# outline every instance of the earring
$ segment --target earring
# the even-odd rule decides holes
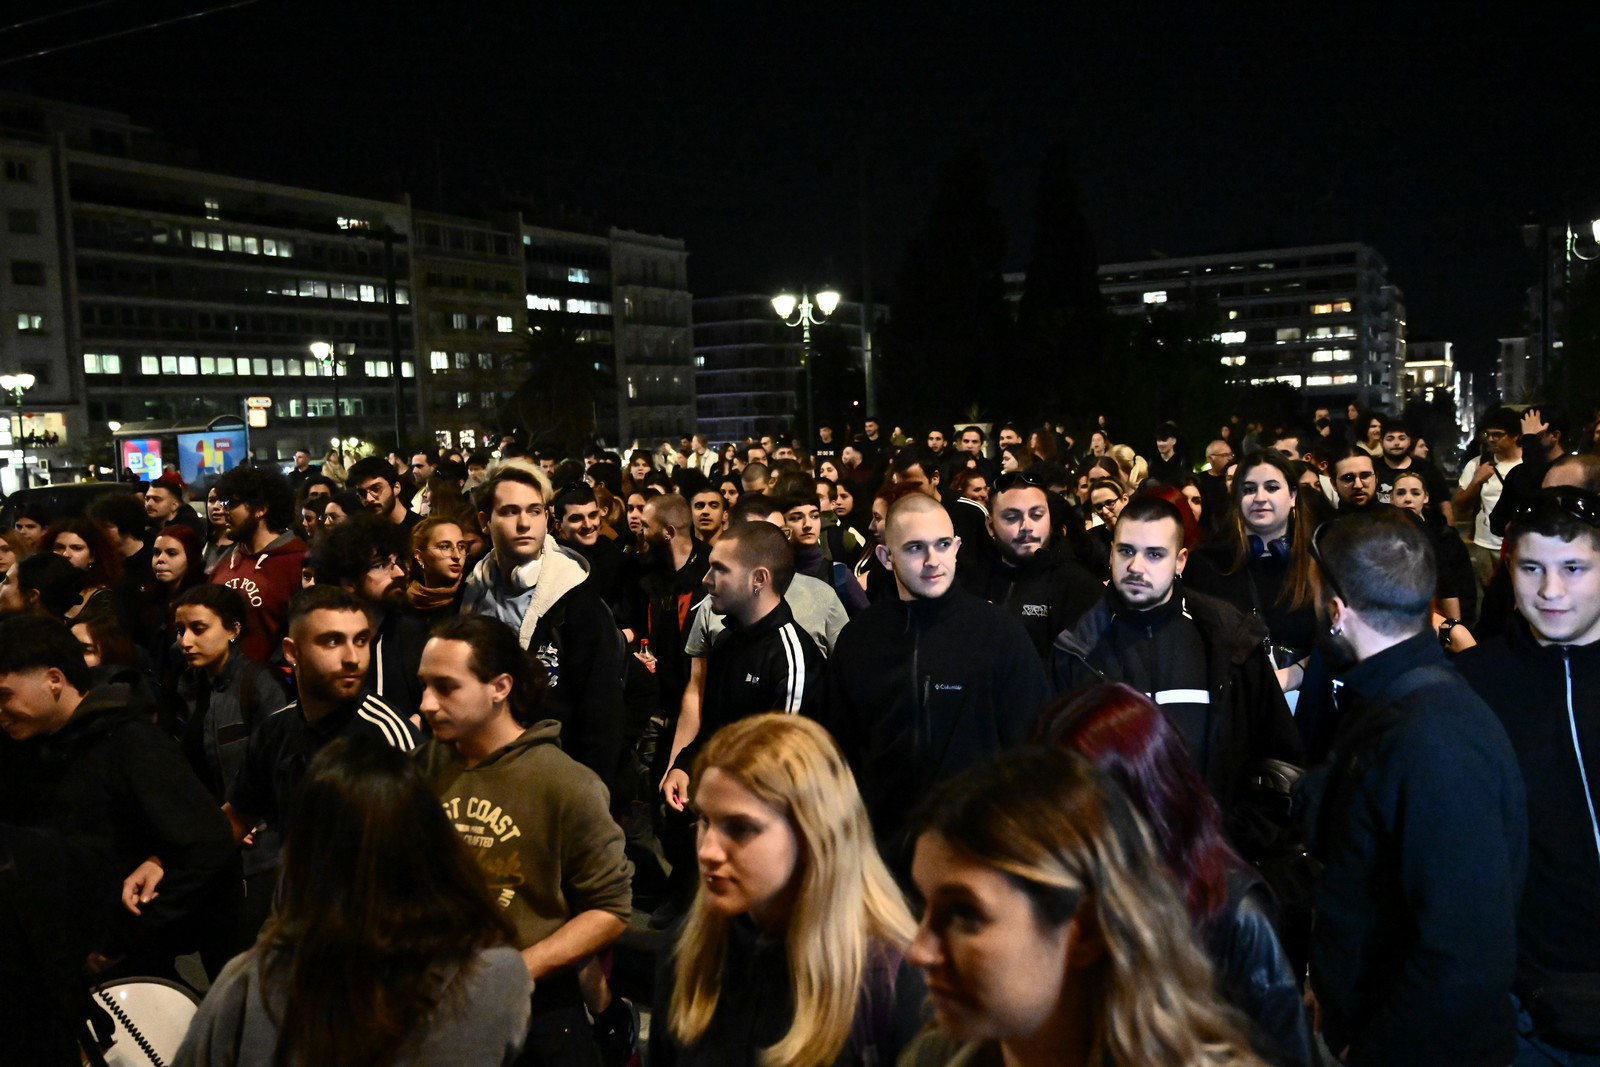
[[[1330,626],[1329,631],[1330,636],[1337,637],[1342,636],[1343,632],[1342,627],[1336,626]]]

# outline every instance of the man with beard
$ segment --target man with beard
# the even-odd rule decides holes
[[[153,481],[146,487],[144,505],[151,533],[157,533],[168,524],[178,524],[188,527],[202,544],[205,539],[205,523],[187,503],[185,488],[180,476],[169,471]]]
[[[239,770],[222,808],[235,840],[249,847],[252,834],[263,825],[280,830],[285,825],[298,788],[313,757],[327,744],[340,737],[360,738],[406,751],[416,748],[420,734],[407,719],[380,698],[362,691],[371,663],[372,627],[364,601],[343,588],[317,585],[296,595],[289,609],[288,634],[283,640],[282,657],[293,673],[298,700],[260,721],[249,737]],[[135,912],[155,898],[165,871],[161,856],[142,863],[123,883],[123,903]],[[236,468],[230,475],[254,468]]]
[[[414,717],[419,714],[421,690],[415,673],[419,645],[407,648],[399,638],[402,617],[406,611],[404,553],[406,547],[395,527],[368,514],[358,514],[328,532],[311,557],[316,586],[339,586],[362,601],[374,623],[367,688],[404,715]]]
[[[407,536],[422,516],[408,508],[402,494],[404,483],[396,469],[388,460],[375,456],[369,456],[355,463],[348,473],[347,486],[358,493],[368,511],[379,518],[400,527]]]
[[[1518,902],[1528,861],[1528,812],[1516,754],[1490,708],[1449,665],[1428,620],[1437,577],[1428,535],[1408,517],[1386,508],[1329,523],[1312,542],[1328,626],[1324,654],[1342,680],[1340,730],[1324,777],[1311,789],[1308,849],[1318,864],[1309,973],[1328,1047],[1344,1062],[1473,1067],[1510,1064],[1517,1054],[1511,991],[1516,962]]]
[[[1053,527],[1048,492],[1029,471],[1000,474],[990,501],[989,528],[996,556],[987,570],[983,597],[1019,619],[1043,661],[1049,663],[1054,638],[1100,601],[1104,589],[1069,553],[1058,550],[1052,539]]]
[[[214,487],[232,546],[211,571],[210,581],[236,590],[245,600],[248,622],[238,644],[240,653],[264,664],[279,662],[289,602],[301,586],[302,564],[307,550],[304,542],[289,531],[294,520],[293,494],[281,475],[262,468],[238,467],[221,475]]]
[[[1383,421],[1381,442],[1383,451],[1381,462],[1375,470],[1377,477],[1376,498],[1383,503],[1389,503],[1396,477],[1403,471],[1415,471],[1422,479],[1430,501],[1434,503],[1446,524],[1453,524],[1453,511],[1450,498],[1450,488],[1443,475],[1431,463],[1413,457],[1411,452],[1415,439],[1407,423],[1400,418],[1388,418]]]
[[[1141,492],[1123,506],[1112,530],[1111,581],[1100,603],[1055,639],[1053,672],[1058,693],[1102,682],[1122,682],[1142,691],[1158,705],[1179,734],[1218,803],[1226,811],[1259,761],[1269,758],[1298,763],[1303,757],[1302,744],[1265,647],[1266,629],[1259,620],[1218,599],[1182,589],[1178,580],[1187,563],[1182,518],[1176,506],[1163,497]]]
[[[1345,446],[1338,453],[1333,466],[1332,479],[1339,497],[1338,511],[1343,514],[1365,511],[1378,505],[1376,475],[1372,456],[1357,446]]]

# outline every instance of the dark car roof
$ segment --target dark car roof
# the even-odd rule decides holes
[[[35,487],[19,490],[6,497],[0,505],[0,527],[11,527],[24,506],[42,507],[52,521],[81,516],[96,498],[113,493],[133,491],[134,486],[116,482],[85,482]]]

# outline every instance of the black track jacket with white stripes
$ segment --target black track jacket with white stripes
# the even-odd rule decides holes
[[[338,737],[365,737],[407,752],[417,747],[419,734],[409,721],[377,696],[363,693],[312,724],[306,721],[296,701],[260,721],[249,738],[239,772],[229,792],[228,800],[241,814],[281,828],[290,811],[292,799],[313,757],[327,744]]]
[[[701,724],[696,738],[681,751],[673,767],[689,772],[700,748],[720,727],[751,715],[769,712],[797,713],[820,719],[824,687],[825,656],[810,635],[796,623],[789,605],[781,600],[773,611],[747,628],[739,625],[730,617],[723,618],[727,628],[708,654],[705,691],[701,711]]]

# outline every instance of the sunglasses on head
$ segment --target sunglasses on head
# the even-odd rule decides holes
[[[1513,513],[1512,523],[1542,517],[1568,517],[1584,523],[1592,528],[1600,529],[1600,496],[1574,486],[1561,486],[1541,490],[1532,500],[1518,506]]]
[[[1325,532],[1336,520],[1329,520],[1318,525],[1313,532],[1309,545],[1310,554],[1317,565],[1319,571],[1334,596],[1348,603],[1348,599],[1343,592],[1333,575],[1320,550],[1320,541]]]
[[[1046,487],[1043,478],[1036,473],[1026,470],[1019,470],[1002,473],[993,484],[993,488],[996,493],[1002,493],[1019,485],[1042,489]]]

